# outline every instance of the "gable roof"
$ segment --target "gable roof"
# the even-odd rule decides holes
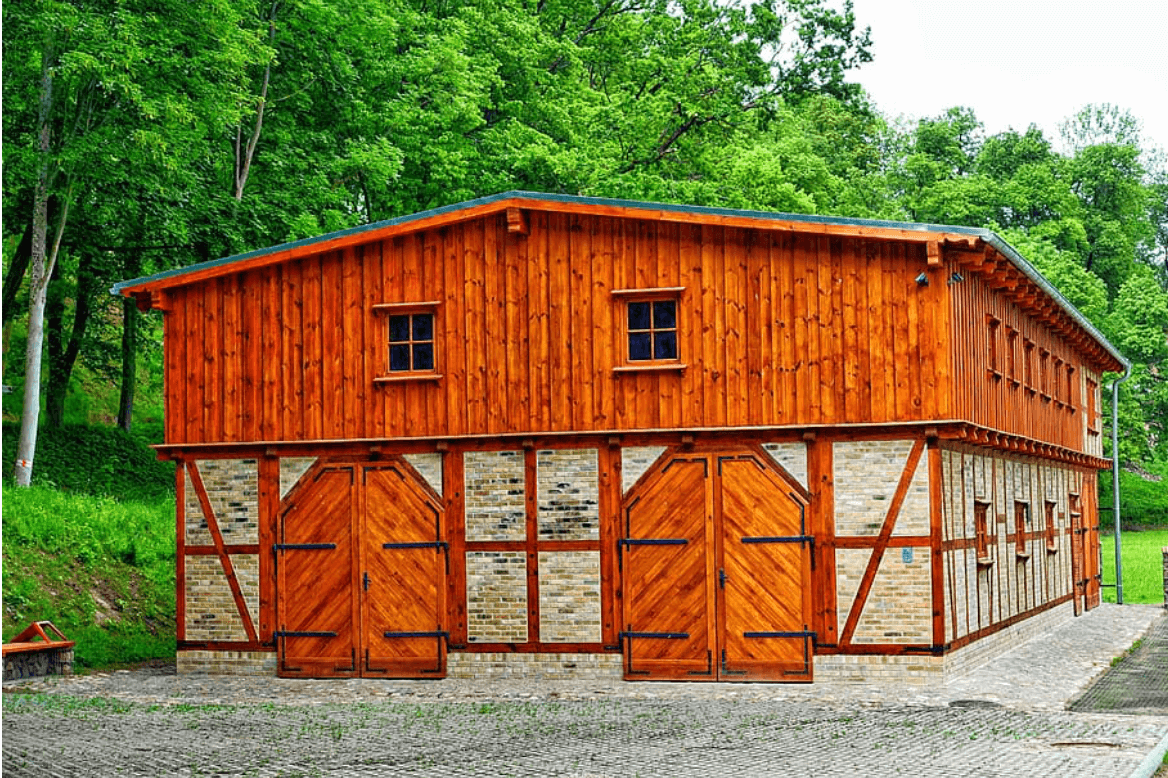
[[[359,245],[410,232],[437,227],[515,208],[550,211],[569,211],[586,214],[700,224],[927,243],[957,242],[973,246],[978,240],[991,247],[1033,283],[1125,369],[1131,364],[1080,311],[1076,308],[1015,249],[994,232],[984,228],[746,210],[519,191],[509,191],[243,253],[116,283],[111,288],[112,295],[147,296],[167,289],[323,252]]]

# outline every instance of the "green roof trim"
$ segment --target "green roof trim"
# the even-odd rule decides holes
[[[159,281],[180,279],[187,274],[246,261],[285,251],[410,223],[498,202],[512,200],[603,206],[681,214],[723,216],[812,224],[881,228],[928,233],[945,233],[980,238],[1003,254],[1025,275],[1055,300],[1060,307],[1126,368],[1131,364],[1081,312],[1076,308],[1015,249],[991,230],[973,227],[787,213],[675,204],[514,190],[500,193],[303,239],[119,282],[111,286],[111,294],[118,295],[128,288]]]

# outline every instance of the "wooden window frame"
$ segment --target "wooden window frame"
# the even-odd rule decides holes
[[[383,328],[383,337],[378,339],[379,351],[378,355],[381,371],[373,380],[375,384],[380,384],[425,381],[438,381],[443,377],[440,368],[444,349],[440,348],[439,318],[438,313],[441,304],[438,300],[400,303],[381,303],[372,305],[372,311],[382,322],[379,326]],[[433,369],[425,370],[391,371],[389,352],[389,324],[391,316],[414,315],[427,314],[432,317]]]
[[[617,319],[619,323],[617,334],[620,340],[618,347],[619,363],[613,368],[614,372],[682,372],[688,367],[683,358],[684,341],[682,330],[682,298],[685,287],[663,287],[658,288],[624,289],[613,290],[611,294],[617,305]],[[652,303],[672,300],[675,305],[675,317],[676,359],[667,359],[631,360],[629,353],[629,340],[628,313],[629,305],[633,303]]]
[[[1039,364],[1038,368],[1039,372],[1039,383],[1038,387],[1040,397],[1045,401],[1049,402],[1051,399],[1049,381],[1049,364],[1050,352],[1045,349],[1039,348]]]
[[[1026,538],[1026,527],[1029,522],[1030,510],[1029,502],[1018,500],[1014,500],[1014,509],[1015,549],[1015,557],[1020,560],[1027,560],[1032,556],[1028,550]]]
[[[1030,395],[1034,395],[1037,391],[1034,381],[1034,374],[1033,353],[1036,345],[1028,339],[1024,339],[1023,348],[1023,357],[1024,383],[1027,391]]]
[[[986,320],[986,324],[988,335],[988,355],[989,365],[988,370],[990,375],[994,380],[999,381],[1002,379],[1002,368],[1000,356],[999,337],[1001,326],[1001,321],[991,315],[987,315]]]
[[[1056,514],[1057,502],[1050,500],[1044,500],[1045,524],[1045,529],[1046,549],[1048,553],[1057,553],[1058,549],[1057,544],[1057,537]]]
[[[1006,357],[1007,377],[1012,387],[1017,388],[1020,384],[1018,372],[1017,343],[1018,331],[1011,327],[1007,326],[1006,331]]]
[[[1052,391],[1053,398],[1056,406],[1060,408],[1064,406],[1063,383],[1062,377],[1063,375],[1063,367],[1064,363],[1061,358],[1055,357],[1053,364],[1052,375],[1053,386]]]
[[[1066,363],[1066,372],[1067,394],[1065,405],[1068,411],[1074,413],[1078,406],[1079,401],[1076,381],[1075,378],[1076,369],[1072,364]]]
[[[1097,424],[1098,412],[1097,393],[1098,395],[1098,384],[1090,379],[1086,379],[1086,391],[1087,395],[1086,402],[1087,423],[1086,424],[1088,433],[1094,435],[1100,435],[1099,425]]]
[[[989,510],[991,506],[990,502],[974,499],[974,532],[975,550],[978,566],[987,566],[993,564],[993,558],[990,552],[989,523]]]

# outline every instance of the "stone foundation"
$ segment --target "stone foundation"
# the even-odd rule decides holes
[[[228,651],[214,650],[178,650],[176,654],[176,666],[178,674],[201,673],[231,675],[275,676],[277,671],[277,654],[273,652]]]
[[[74,648],[47,649],[28,651],[16,651],[4,654],[4,668],[3,681],[28,679],[52,675],[72,676],[74,667]]]
[[[515,678],[529,680],[620,680],[623,672],[622,656],[618,654],[548,653],[468,653],[450,653],[447,657],[447,674],[449,678],[481,680],[494,680]]]

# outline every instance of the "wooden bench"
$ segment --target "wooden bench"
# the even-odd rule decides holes
[[[4,643],[2,649],[4,668],[3,681],[9,681],[55,674],[72,675],[73,670],[75,641],[68,640],[62,632],[49,621],[38,621],[32,623],[9,643]]]

